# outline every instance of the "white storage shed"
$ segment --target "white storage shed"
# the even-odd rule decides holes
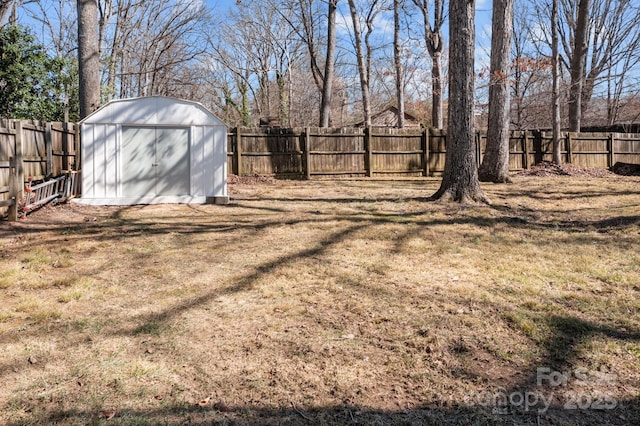
[[[160,96],[154,96],[111,101],[81,121],[81,151],[82,195],[77,201],[81,203],[99,205],[120,205],[170,203],[227,203],[227,126],[199,103]]]

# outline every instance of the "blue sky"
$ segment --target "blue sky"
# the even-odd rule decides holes
[[[492,0],[476,0],[476,33],[478,56],[482,55],[482,50],[488,49],[490,42],[491,12]],[[200,0],[205,2],[209,7],[213,14],[225,15],[229,9],[236,7],[236,0]],[[346,0],[340,0],[339,6],[343,14],[347,15],[343,21],[350,23],[350,18],[348,18],[348,9]],[[38,24],[26,21],[26,24],[38,32]],[[48,7],[46,6],[48,2],[42,2],[45,9],[50,10],[54,6]],[[393,25],[390,22],[387,26],[389,29],[389,35]],[[21,16],[22,20],[26,19],[24,12]],[[447,36],[445,28],[445,38]]]
[[[491,16],[492,0],[476,0],[476,19],[477,61],[484,62],[488,53],[490,46],[491,20]],[[236,0],[205,0],[215,14],[217,12],[224,14],[228,9],[236,6]],[[349,13],[346,4],[346,0],[340,0],[340,7],[343,8],[343,13]]]
[[[483,32],[488,33],[490,29],[492,0],[476,0],[476,13],[477,35],[479,39]],[[206,0],[206,2],[211,8],[211,10],[215,12],[217,10],[223,13],[223,12],[236,5],[236,0]],[[345,7],[345,13],[347,7],[343,4],[342,7]],[[345,3],[347,2],[344,0],[339,3]]]

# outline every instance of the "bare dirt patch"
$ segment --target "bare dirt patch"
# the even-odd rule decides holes
[[[171,205],[97,208],[72,204],[43,208],[16,224],[0,223],[0,345],[0,424],[464,424],[637,424],[640,419],[640,179],[629,177],[553,177],[515,177],[513,185],[483,185],[493,206],[469,207],[426,202],[440,182],[433,179],[323,181],[240,181],[230,184],[231,205]]]

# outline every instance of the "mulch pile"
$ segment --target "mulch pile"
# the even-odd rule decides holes
[[[529,169],[516,173],[517,176],[537,176],[541,177],[554,176],[592,177],[602,177],[613,176],[612,172],[606,169],[598,168],[590,168],[578,166],[572,164],[564,163],[561,165],[557,165],[552,162],[544,161],[533,166]]]
[[[640,165],[636,164],[624,163],[620,162],[616,162],[612,168],[613,173],[620,175],[627,176],[640,176]]]

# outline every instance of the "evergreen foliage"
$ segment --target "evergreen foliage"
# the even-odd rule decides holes
[[[61,57],[50,57],[45,50],[25,28],[18,26],[6,25],[0,28],[0,117],[12,119],[33,119],[47,121],[64,121],[65,107],[68,103],[70,122],[78,119],[77,94],[77,63]]]

